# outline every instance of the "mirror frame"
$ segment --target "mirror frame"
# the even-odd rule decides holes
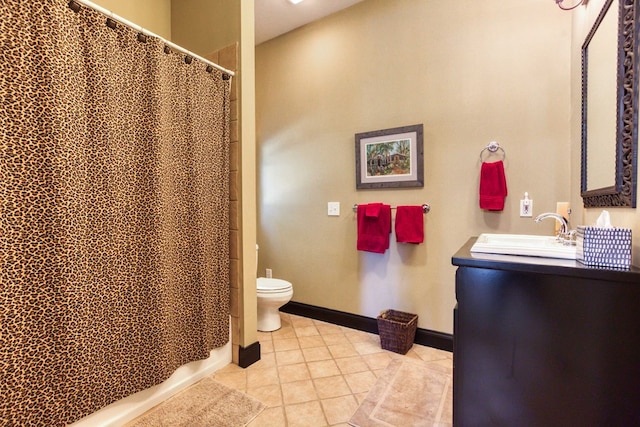
[[[582,46],[582,138],[581,193],[585,207],[636,207],[637,165],[638,101],[638,54],[636,50],[638,46],[638,9],[635,4],[637,0],[617,0],[619,5],[618,36],[616,136],[615,144],[616,148],[615,185],[609,187],[587,190],[587,83],[588,45],[614,0],[606,0],[604,5]]]

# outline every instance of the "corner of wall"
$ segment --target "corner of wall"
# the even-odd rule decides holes
[[[229,214],[230,260],[230,298],[232,357],[233,362],[237,364],[239,360],[239,349],[241,345],[242,303],[242,267],[241,214],[240,155],[238,88],[239,79],[234,79],[231,86],[230,107],[230,148],[229,152],[230,176],[230,210]],[[229,70],[237,72],[238,68],[238,44],[234,43],[205,56],[205,58],[214,62]]]

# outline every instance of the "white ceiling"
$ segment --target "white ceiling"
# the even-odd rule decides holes
[[[255,0],[255,43],[256,45],[273,38],[311,22],[346,8],[363,0],[305,0],[295,6],[287,0]]]

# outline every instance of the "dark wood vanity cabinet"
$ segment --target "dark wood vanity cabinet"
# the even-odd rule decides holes
[[[640,426],[640,270],[619,271],[588,268],[575,261],[479,254],[470,254],[473,238],[451,258],[456,270],[456,291],[457,305],[454,311],[454,425],[458,427],[478,426]]]

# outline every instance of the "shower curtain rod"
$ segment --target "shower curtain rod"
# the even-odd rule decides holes
[[[231,76],[235,76],[234,72],[223,67],[192,52],[167,40],[160,36],[135,24],[88,0],[71,0],[84,5],[99,12],[124,25],[139,31],[145,35],[159,39],[168,46],[173,49],[179,51],[215,68]]]

